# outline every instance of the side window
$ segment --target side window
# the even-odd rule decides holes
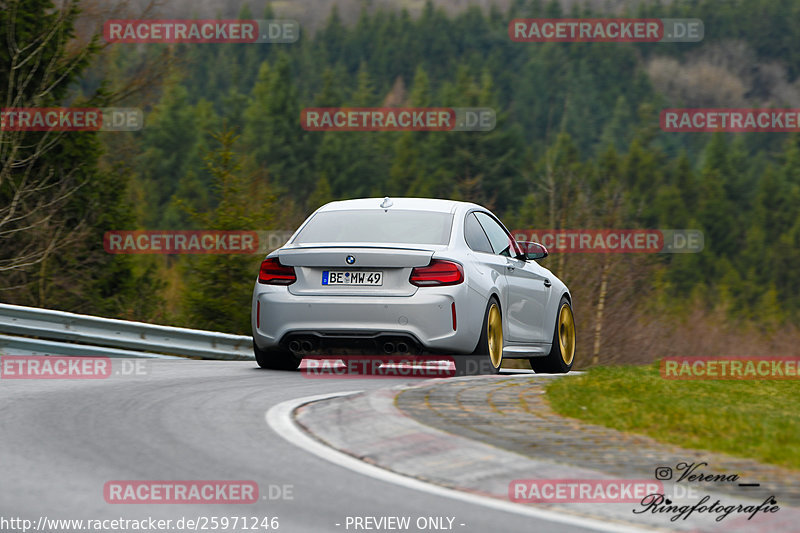
[[[485,213],[479,212],[475,212],[476,217],[485,231],[488,237],[494,253],[510,257],[516,256],[518,252],[515,243],[502,226],[490,216]]]
[[[480,224],[476,218],[474,213],[470,213],[466,218],[464,231],[465,235],[465,239],[469,247],[474,251],[490,253],[494,253],[490,244],[489,240],[486,235]]]

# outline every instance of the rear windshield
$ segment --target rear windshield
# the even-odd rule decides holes
[[[331,211],[316,213],[294,240],[294,244],[315,243],[378,243],[444,245],[448,244],[452,225],[453,215],[449,213],[409,210],[377,210]]]

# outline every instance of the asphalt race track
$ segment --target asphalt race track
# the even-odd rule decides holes
[[[27,519],[36,527],[41,519],[171,519],[173,531],[190,530],[175,528],[176,520],[218,517],[278,518],[278,531],[290,533],[382,530],[366,517],[410,517],[413,525],[418,518],[434,527],[407,531],[532,532],[593,531],[585,528],[519,515],[410,489],[356,473],[297,448],[276,434],[265,422],[265,413],[273,406],[292,399],[333,392],[376,389],[405,382],[398,379],[309,379],[301,374],[259,370],[253,362],[229,362],[148,360],[136,376],[113,375],[107,379],[0,379],[0,517]],[[260,502],[248,504],[108,504],[103,497],[104,483],[118,480],[252,480],[259,486]],[[353,517],[361,517],[362,528],[355,529]],[[19,527],[0,527],[4,531],[23,531]],[[442,517],[440,522],[428,522],[425,517]],[[71,531],[76,528],[63,527],[49,531]],[[282,497],[286,485],[292,499]]]

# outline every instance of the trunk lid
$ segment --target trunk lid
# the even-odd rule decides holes
[[[428,265],[435,250],[391,246],[338,245],[336,246],[309,246],[280,249],[277,254],[282,264],[294,267],[298,280],[288,287],[289,292],[296,295],[401,296],[412,296],[418,288],[408,282],[412,267]],[[350,284],[352,279],[362,283],[374,282],[378,277],[381,284]],[[347,284],[335,284],[344,279]],[[348,257],[352,257],[352,262],[348,263]]]

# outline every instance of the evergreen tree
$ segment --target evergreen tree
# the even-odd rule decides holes
[[[213,255],[187,256],[185,266],[183,299],[184,305],[184,322],[193,327],[246,335],[250,330],[250,301],[254,281],[257,275],[261,255],[215,254]],[[208,170],[213,179],[214,191],[218,205],[213,211],[192,213],[198,226],[210,229],[258,231],[272,228],[275,217],[276,206],[275,197],[266,185],[255,177],[244,172],[242,157],[235,152],[235,145],[239,137],[229,128],[213,134],[214,148],[203,156]]]

